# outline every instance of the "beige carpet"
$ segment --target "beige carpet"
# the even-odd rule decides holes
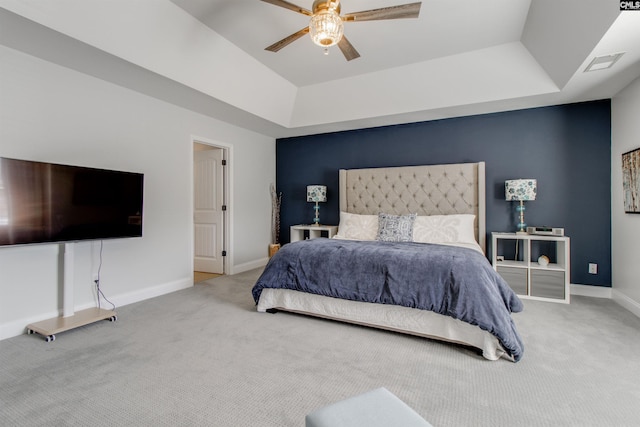
[[[486,361],[474,351],[450,344],[298,315],[257,313],[250,290],[260,272],[256,270],[232,276],[226,275],[177,292],[118,308],[118,322],[101,322],[57,335],[55,342],[47,343],[33,334],[0,341],[0,426],[127,426],[304,427],[304,415],[320,407],[382,386],[388,389],[435,426],[637,426],[640,419],[640,319],[608,300],[575,296],[569,305],[526,300],[524,311],[513,316],[526,344],[523,359],[519,363]]]

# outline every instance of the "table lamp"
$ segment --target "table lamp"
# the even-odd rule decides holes
[[[514,180],[505,180],[505,199],[508,201],[518,201],[520,202],[516,209],[519,214],[519,220],[517,234],[526,234],[526,224],[524,220],[524,212],[525,210],[524,201],[530,201],[535,200],[537,191],[537,183],[536,179],[518,179]]]
[[[315,206],[314,208],[315,212],[314,225],[319,226],[319,202],[326,202],[327,200],[326,192],[327,192],[326,186],[322,185],[308,185],[307,188],[307,202],[315,202]]]

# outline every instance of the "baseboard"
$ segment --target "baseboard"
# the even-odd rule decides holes
[[[609,299],[612,298],[612,288],[599,286],[576,284],[570,284],[570,291],[571,295],[586,296],[590,297],[605,298]]]
[[[247,271],[255,269],[265,267],[269,260],[268,256],[264,258],[234,266],[232,274],[238,274]]]
[[[57,311],[48,312],[41,315],[29,317],[13,321],[0,325],[0,340],[11,338],[22,334],[26,332],[26,326],[33,323],[52,318],[62,315],[62,310]]]
[[[159,296],[177,291],[188,288],[193,286],[193,278],[190,277],[185,278],[155,286],[124,294],[116,296],[109,299],[117,306],[123,306],[142,301]]]
[[[193,286],[193,281],[191,277],[182,279],[143,289],[138,291],[116,296],[110,297],[110,300],[118,307],[145,300],[187,288]],[[36,316],[23,318],[0,325],[0,340],[6,339],[20,335],[26,332],[26,326],[30,324],[62,315],[62,310],[44,313]],[[78,311],[93,307],[95,307],[95,303],[87,303],[74,306],[74,311]]]
[[[638,317],[640,317],[640,303],[632,299],[626,295],[618,291],[614,290],[613,291],[612,299],[618,304],[626,309],[630,311]]]

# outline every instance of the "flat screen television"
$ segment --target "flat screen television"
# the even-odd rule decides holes
[[[142,237],[143,199],[144,174],[23,160],[0,157],[0,246],[135,237]]]

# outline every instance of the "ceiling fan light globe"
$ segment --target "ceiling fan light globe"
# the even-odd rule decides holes
[[[309,33],[312,40],[316,45],[323,47],[329,47],[337,44],[342,39],[343,33],[343,24],[342,20],[336,11],[332,9],[329,9],[318,12],[311,18],[309,26]]]

